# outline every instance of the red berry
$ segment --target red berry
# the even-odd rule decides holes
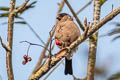
[[[56,40],[56,45],[61,45],[61,42],[57,41]]]
[[[24,55],[23,58],[26,59],[29,57],[26,55]]]
[[[32,60],[30,56],[29,58],[28,56],[27,61],[31,61]]]
[[[28,62],[25,60],[21,62],[23,63],[22,64],[24,65]]]

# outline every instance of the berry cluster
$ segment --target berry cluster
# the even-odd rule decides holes
[[[23,56],[24,60],[22,62],[23,66],[24,65],[28,62],[32,60],[32,58],[26,55]]]

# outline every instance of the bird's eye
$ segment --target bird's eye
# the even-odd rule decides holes
[[[60,20],[60,17],[56,17],[56,19]]]

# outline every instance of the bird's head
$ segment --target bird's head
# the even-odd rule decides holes
[[[64,21],[69,20],[73,20],[72,16],[68,15],[70,14],[65,13],[61,13],[57,15],[56,19],[59,21]]]

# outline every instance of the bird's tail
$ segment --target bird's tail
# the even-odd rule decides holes
[[[68,60],[69,59],[65,58],[65,75],[69,74],[72,75],[73,74],[72,65],[72,59]]]

